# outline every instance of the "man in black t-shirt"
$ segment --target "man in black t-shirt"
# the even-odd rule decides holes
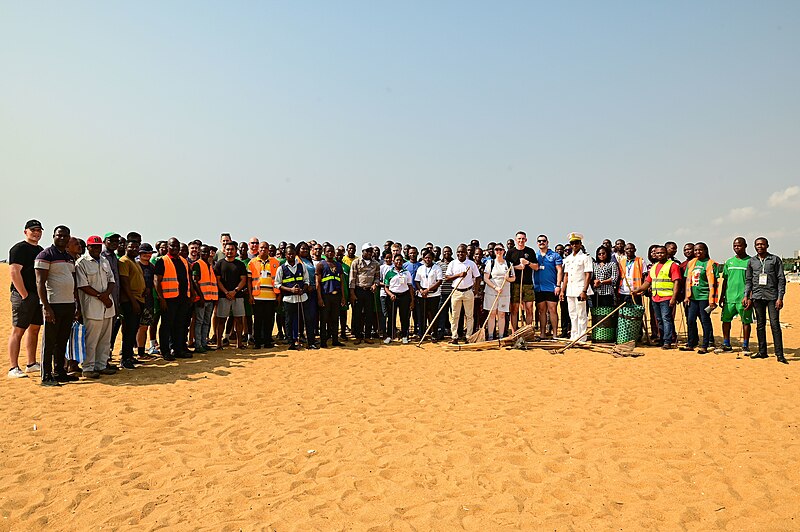
[[[224,246],[224,259],[217,262],[213,268],[217,279],[218,289],[217,324],[216,330],[222,332],[224,328],[225,320],[232,315],[234,319],[234,325],[237,341],[237,348],[243,349],[242,341],[244,330],[243,326],[245,313],[244,297],[248,294],[247,285],[247,269],[244,263],[237,258],[237,242],[227,242]],[[218,342],[218,348],[222,348],[222,343]]]
[[[42,224],[37,220],[29,220],[24,228],[25,239],[12,247],[9,252],[9,268],[11,280],[10,295],[12,311],[12,328],[8,345],[10,365],[8,378],[25,378],[27,373],[40,372],[40,367],[36,360],[39,331],[43,323],[43,315],[37,290],[34,266],[35,258],[43,249],[38,243],[42,235]],[[28,330],[26,341],[27,365],[24,372],[18,367],[18,361],[22,338]]]
[[[516,278],[511,287],[510,322],[514,331],[521,326],[518,321],[520,304],[520,291],[522,296],[525,323],[529,325],[533,324],[533,304],[534,300],[533,271],[539,267],[535,251],[526,245],[527,237],[525,231],[517,231],[514,241],[515,246],[507,252],[506,260],[516,269]]]

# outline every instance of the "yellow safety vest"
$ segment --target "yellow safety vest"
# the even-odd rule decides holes
[[[674,285],[670,275],[671,266],[675,263],[671,260],[669,260],[662,265],[660,270],[656,276],[656,268],[661,263],[657,263],[651,266],[649,273],[651,280],[651,289],[654,296],[663,297],[672,297],[674,294]]]

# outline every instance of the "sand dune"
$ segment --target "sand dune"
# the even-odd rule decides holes
[[[736,359],[736,353],[704,356],[644,348],[645,356],[634,360],[578,350],[557,357],[539,349],[449,353],[434,345],[347,348],[294,352],[225,351],[178,363],[157,362],[112,376],[46,390],[33,379],[1,380],[3,434],[0,438],[0,530],[119,528],[329,530],[665,529],[795,530],[800,528],[800,378],[798,286],[792,284],[783,320],[795,326],[784,330],[790,366],[767,360]],[[1,302],[3,359],[11,313],[6,297]],[[8,286],[8,269],[2,265],[0,284]]]

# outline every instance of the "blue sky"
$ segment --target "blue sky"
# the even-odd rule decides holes
[[[38,217],[46,225],[45,244],[55,224],[67,224],[78,236],[138,230],[150,241],[172,236],[215,242],[223,229],[239,240],[255,235],[270,242],[308,238],[338,242],[392,239],[415,243],[505,239],[521,228],[560,242],[570,230],[583,232],[592,248],[606,237],[634,241],[643,249],[651,242],[705,240],[718,260],[730,255],[732,237],[768,235],[774,252],[787,255],[800,246],[800,3],[796,2],[168,2],[5,2],[0,5],[0,172],[4,186],[0,239],[6,250],[19,239],[25,219]]]

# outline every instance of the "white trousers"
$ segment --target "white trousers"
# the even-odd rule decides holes
[[[452,337],[455,338],[458,336],[458,325],[461,309],[464,308],[465,320],[464,324],[466,336],[470,336],[473,332],[474,310],[474,293],[472,289],[462,292],[458,290],[454,290],[451,300],[451,317],[450,315]]]
[[[82,365],[83,371],[100,371],[106,367],[111,349],[110,342],[111,338],[113,318],[107,318],[100,320],[84,319],[86,347],[86,352],[85,359]]]
[[[571,331],[570,340],[586,341],[587,321],[587,302],[579,300],[579,297],[567,297],[568,309],[571,322]]]

